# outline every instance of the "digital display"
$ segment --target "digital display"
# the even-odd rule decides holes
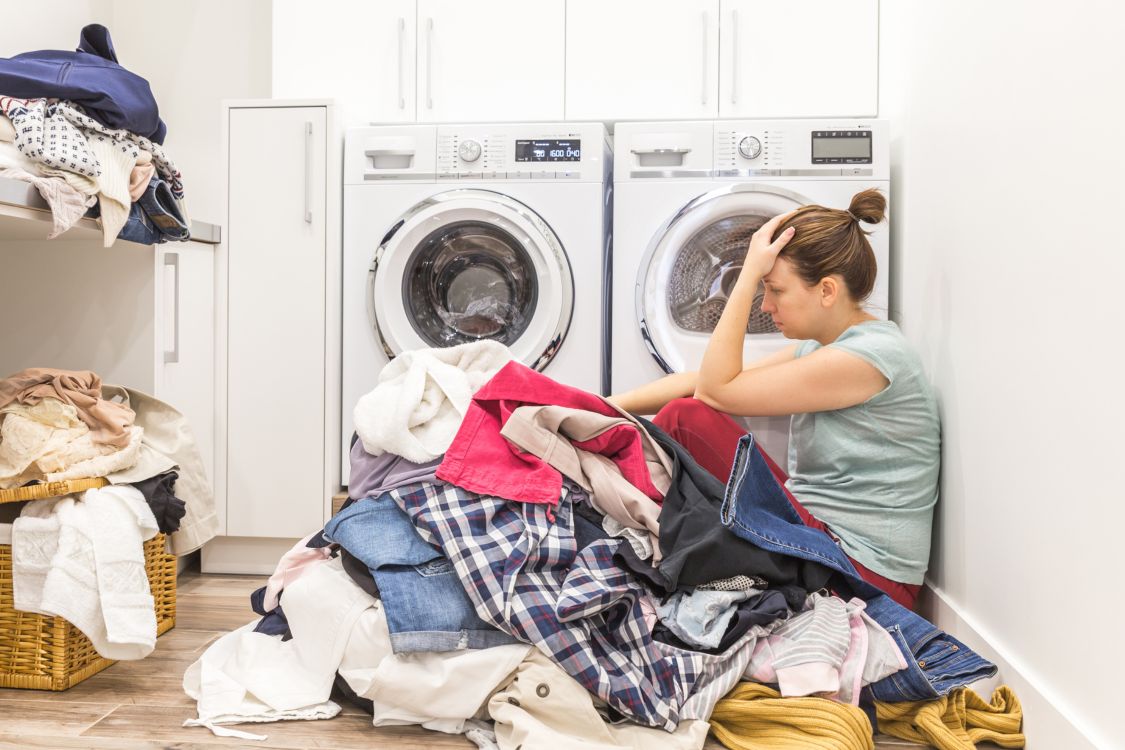
[[[872,140],[870,131],[814,131],[812,135],[812,163],[819,164],[843,163],[845,164],[872,163]]]
[[[543,140],[516,140],[515,162],[577,162],[581,160],[581,139],[545,139]]]

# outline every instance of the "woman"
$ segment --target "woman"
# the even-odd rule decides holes
[[[828,533],[850,557],[862,577],[908,608],[913,608],[928,562],[933,507],[936,502],[940,447],[940,429],[936,403],[918,357],[893,322],[876,319],[861,307],[876,282],[876,260],[860,222],[876,224],[883,221],[886,201],[877,190],[866,190],[854,196],[847,211],[809,205],[770,220],[753,235],[740,275],[712,335],[698,373],[678,373],[610,399],[621,408],[638,413],[657,412],[654,422],[685,446],[705,469],[727,481],[737,443],[745,432],[729,415],[756,416],[792,415],[787,476],[766,457],[804,523]],[[748,319],[759,282],[764,284],[763,312],[771,315],[778,330],[799,342],[744,368],[741,358]]]

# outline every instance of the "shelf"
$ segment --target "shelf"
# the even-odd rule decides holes
[[[52,219],[49,207],[39,194],[35,187],[19,180],[0,177],[0,241],[17,240],[43,240],[49,234]],[[53,241],[88,241],[92,239],[101,240],[102,231],[94,219],[82,218],[73,227]],[[194,219],[191,223],[191,241],[209,244],[219,244],[221,240],[221,227]]]

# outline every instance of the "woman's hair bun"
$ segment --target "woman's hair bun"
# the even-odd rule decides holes
[[[878,224],[885,219],[886,199],[880,191],[874,188],[861,191],[853,196],[848,210],[857,220],[872,224]]]

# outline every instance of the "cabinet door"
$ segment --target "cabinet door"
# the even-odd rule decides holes
[[[878,64],[878,0],[722,0],[720,43],[720,117],[812,117],[877,115]]]
[[[719,0],[613,0],[567,0],[566,117],[571,120],[666,119],[714,118],[717,114],[719,22]]]
[[[526,121],[563,119],[565,0],[537,0],[534,4],[517,0],[480,0],[470,3],[459,0],[418,0],[418,122]]]
[[[209,481],[214,482],[215,380],[214,357],[215,335],[215,287],[214,246],[193,242],[160,245],[157,255],[157,351],[155,396],[179,409],[187,419],[200,451]]]
[[[416,0],[325,0],[316,4],[303,0],[273,0],[273,98],[332,98],[337,101],[343,126],[363,125],[373,122],[409,122],[415,120],[415,34]]]
[[[229,131],[227,357],[227,534],[233,536],[298,537],[323,524],[325,423],[324,418],[325,359],[326,161],[326,110],[322,107],[230,109]]]

